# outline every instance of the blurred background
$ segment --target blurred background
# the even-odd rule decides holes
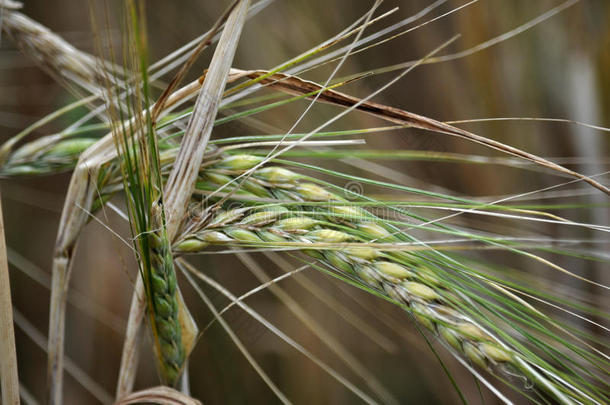
[[[566,118],[608,127],[610,123],[610,6],[607,0],[581,1],[531,29],[488,48],[447,62],[419,66],[374,100],[444,121],[497,117],[543,117]],[[343,344],[399,403],[445,404],[460,401],[437,358],[405,313],[396,307],[311,269],[280,283],[280,287],[321,325],[325,332]],[[123,335],[136,269],[132,251],[99,223],[91,220],[78,246],[67,318],[66,354],[83,375],[66,373],[66,404],[99,403],[82,382],[88,378],[98,387],[113,396],[118,372]],[[16,314],[19,369],[22,384],[39,402],[45,397],[46,346],[51,258],[63,199],[71,175],[67,174],[1,182],[2,200]],[[512,30],[562,4],[560,0],[483,0],[380,46],[350,57],[338,73],[339,77],[420,58],[456,34],[462,35],[440,55],[462,52]],[[371,7],[371,0],[304,1],[277,0],[246,24],[234,66],[245,69],[268,69],[312,47],[347,27]],[[226,319],[249,350],[287,396],[297,404],[355,404],[360,400],[309,360],[237,308],[226,312]],[[430,189],[443,188],[456,195],[494,199],[548,187],[568,180],[544,172],[534,173],[517,167],[431,162],[383,161],[397,183]],[[608,171],[610,144],[608,133],[565,123],[525,121],[499,121],[462,124],[465,129],[545,157],[578,158],[567,166],[587,175]],[[206,404],[277,403],[277,399],[256,374],[217,322],[202,335],[190,360],[191,393]],[[31,123],[75,99],[3,36],[0,48],[0,135],[5,141]],[[230,1],[148,0],[147,5],[151,60],[155,61],[208,29]],[[80,49],[96,54],[90,20],[89,2],[77,0],[28,0],[22,12],[53,30]],[[364,383],[342,362],[276,296],[264,290],[247,299],[248,304],[362,390],[369,392]],[[366,137],[367,149],[426,150],[497,156],[501,153],[458,139],[411,129]],[[215,129],[214,137],[286,132],[308,105],[303,101]],[[208,254],[192,259],[197,266],[238,296],[261,283],[236,256]],[[591,237],[582,229],[523,223],[516,229],[514,223],[465,216],[460,223],[483,229],[522,235],[535,234],[558,238]],[[550,279],[574,289],[586,288],[521,258],[500,251],[484,253],[493,262],[523,268],[543,281]],[[432,4],[432,0],[385,0],[377,14],[399,7],[398,11],[366,31],[371,32],[411,16]],[[432,340],[432,345],[469,400],[476,404],[482,401],[474,378]],[[552,258],[599,282],[610,284],[610,273],[603,274],[603,264],[558,256]],[[394,72],[371,77],[344,87],[344,91],[363,98],[395,76]],[[149,346],[143,348],[136,388],[148,387],[158,382]],[[557,203],[586,202],[607,204],[602,195],[576,183]],[[180,280],[185,297],[201,328],[212,319],[209,311],[184,280]],[[608,224],[608,209],[604,206],[586,211],[555,211],[578,221]],[[368,116],[353,113],[331,125],[334,130],[386,125]],[[340,110],[327,107],[315,107],[295,131],[310,131]],[[282,268],[263,254],[254,254],[257,264],[272,278],[299,265],[288,258]],[[318,165],[374,178],[376,174],[341,161],[313,160]],[[127,237],[130,233],[126,223],[110,212],[98,216],[106,226]],[[75,113],[38,130],[38,136],[59,131],[79,116]],[[304,74],[307,79],[324,82],[336,65],[331,64]],[[424,21],[467,3],[450,0],[420,20]],[[206,67],[212,52],[206,51],[192,72],[192,79]],[[357,327],[338,314],[348,309],[363,322]],[[219,294],[205,290],[219,309],[229,302]],[[312,283],[327,296],[323,301],[302,286]],[[119,24],[104,27],[120,42]],[[497,400],[482,388],[486,404]],[[120,2],[108,1],[113,12]],[[373,196],[381,190],[364,189]],[[524,399],[508,392],[519,403]]]

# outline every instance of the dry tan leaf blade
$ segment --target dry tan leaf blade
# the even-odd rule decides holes
[[[201,402],[193,398],[171,388],[163,386],[159,386],[132,393],[118,400],[114,405],[147,404],[152,403],[162,405],[202,405]]]
[[[610,196],[610,188],[589,177],[559,165],[541,157],[503,143],[481,136],[433,119],[400,109],[369,101],[361,102],[361,99],[330,89],[326,89],[318,96],[317,95],[324,87],[314,82],[302,79],[298,77],[281,73],[276,73],[269,75],[269,71],[261,70],[246,70],[232,69],[230,80],[233,81],[245,77],[252,79],[256,79],[262,76],[268,76],[261,80],[260,83],[288,94],[300,96],[315,93],[307,98],[317,97],[317,101],[349,108],[359,103],[356,109],[378,117],[390,122],[427,130],[467,139],[511,155],[519,157],[555,171],[565,174],[584,181]]]
[[[2,395],[0,403],[11,405],[19,405],[20,401],[15,338],[13,322],[13,308],[12,303],[6,245],[4,234],[4,226],[2,214],[2,208],[0,203],[0,386]]]

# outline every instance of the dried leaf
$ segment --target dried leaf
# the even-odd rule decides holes
[[[361,102],[361,99],[334,90],[326,89],[319,96],[313,95],[307,98],[318,97],[317,101],[349,108],[359,104],[356,109],[378,117],[387,121],[395,123],[432,131],[466,139],[532,162],[555,171],[577,178],[610,195],[610,189],[591,178],[535,155],[491,139],[481,136],[433,119],[400,109],[369,101]],[[260,83],[288,94],[297,95],[303,95],[322,91],[322,86],[314,82],[308,81],[295,76],[279,73],[270,74],[266,70],[254,70],[246,71],[232,68],[229,80],[234,81],[244,77],[254,79],[269,75],[260,81]]]
[[[114,405],[125,405],[143,403],[152,403],[162,405],[201,405],[201,402],[174,389],[162,386],[155,387],[135,392],[128,395],[118,400]]]

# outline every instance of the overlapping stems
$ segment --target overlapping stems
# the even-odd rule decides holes
[[[179,317],[180,300],[170,243],[167,233],[163,200],[160,164],[157,139],[154,122],[156,109],[150,106],[150,87],[148,75],[148,52],[145,28],[143,24],[143,9],[130,0],[125,7],[128,30],[126,49],[134,45],[134,56],[127,58],[126,63],[134,74],[133,84],[136,89],[141,88],[143,94],[127,95],[125,102],[134,119],[127,120],[113,100],[121,99],[110,94],[106,98],[110,115],[114,116],[112,134],[119,158],[124,189],[126,197],[131,229],[143,283],[158,369],[163,383],[170,386],[175,386],[182,371],[188,354],[182,338],[182,329]],[[112,88],[112,81],[108,78],[108,88]]]
[[[202,251],[212,245],[251,247],[258,249],[300,250],[312,256],[337,275],[408,309],[422,325],[440,337],[459,355],[506,380],[509,375],[516,374],[528,379],[542,392],[561,402],[603,402],[608,392],[595,385],[596,379],[604,387],[603,377],[607,375],[607,361],[593,352],[588,353],[577,343],[555,337],[556,343],[563,344],[570,355],[547,343],[543,324],[548,323],[563,328],[562,324],[554,321],[509,295],[502,282],[477,272],[449,255],[425,246],[417,252],[408,252],[405,242],[418,242],[400,229],[404,224],[400,221],[390,221],[373,215],[362,207],[384,203],[372,200],[347,201],[338,193],[314,178],[307,178],[283,167],[268,166],[256,170],[223,205],[205,206],[198,217],[189,219],[184,223],[182,236],[174,248],[176,253]],[[72,252],[78,236],[88,217],[84,212],[72,214],[75,206],[84,211],[94,210],[123,186],[112,143],[104,140],[80,155],[93,142],[92,138],[66,140],[61,136],[27,144],[14,152],[7,147],[2,172],[5,176],[46,173],[76,167],[73,180],[78,192],[69,196],[58,240],[58,253],[55,261],[54,282],[66,289]],[[208,158],[204,163],[193,202],[198,202],[198,196],[235,182],[235,178],[261,162],[259,157],[248,155],[227,156],[210,147]],[[463,236],[482,242],[520,252],[509,243],[444,225],[425,227],[431,231]],[[176,93],[167,107],[168,111],[197,91],[197,83],[192,83]],[[166,174],[175,154],[175,147],[169,143],[161,146],[161,162]],[[272,85],[269,79],[276,71],[257,73],[254,81]],[[575,355],[577,371],[561,368],[558,364],[571,360]],[[162,243],[157,247],[162,258],[169,254],[168,247]],[[52,319],[63,311],[51,307],[52,325],[64,325]],[[239,208],[226,209],[227,203],[240,201]],[[457,202],[477,206],[476,202],[450,198]],[[315,94],[318,88],[297,97],[302,98]],[[392,207],[393,212],[407,215],[401,208]],[[188,110],[174,117],[186,117]],[[176,119],[169,117],[166,122],[171,123]],[[97,131],[105,125],[90,128]],[[52,66],[55,62],[43,59]],[[283,78],[273,77],[276,83]],[[224,191],[233,191],[229,185]],[[592,365],[591,371],[584,364]]]

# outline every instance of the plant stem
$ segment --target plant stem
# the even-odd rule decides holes
[[[116,400],[118,401],[133,391],[133,387],[135,380],[139,358],[139,349],[143,334],[143,320],[145,316],[146,303],[144,286],[141,274],[138,273],[136,285],[133,292],[128,321],[127,328],[124,341],[116,393]]]
[[[7,259],[1,203],[0,201],[0,374],[2,394],[2,403],[6,405],[17,405],[20,403],[19,394],[19,386],[16,351],[13,320],[9,273]]]

